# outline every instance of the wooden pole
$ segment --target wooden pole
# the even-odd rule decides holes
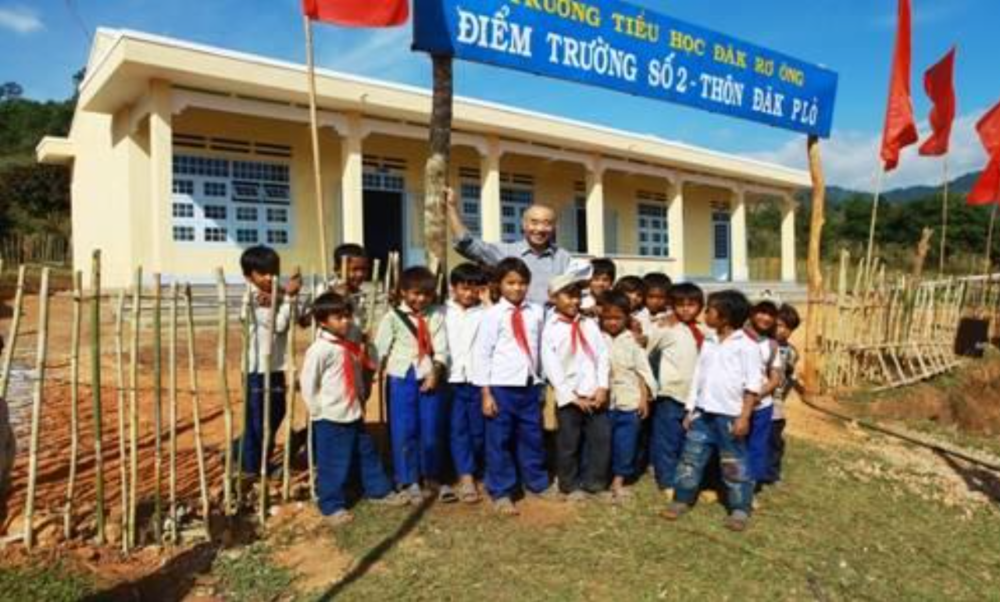
[[[876,177],[876,186],[873,201],[869,234],[866,257],[866,269],[870,271],[873,257],[874,241],[879,204],[882,190],[883,180],[885,172],[881,162]]]
[[[153,523],[154,535],[157,545],[162,545],[163,541],[162,526],[162,507],[161,492],[162,470],[162,344],[161,340],[162,318],[162,281],[160,273],[155,273],[153,279],[153,288],[154,302],[152,319],[153,341],[153,373],[154,427],[154,504]]]
[[[444,194],[448,185],[453,107],[453,70],[452,57],[446,55],[432,54],[433,84],[432,111],[429,132],[430,153],[425,166],[425,235],[428,265],[437,265],[439,269],[446,270],[447,248],[447,233]]]
[[[138,367],[139,361],[139,338],[142,296],[142,268],[138,267],[135,272],[134,288],[132,293],[131,312],[130,350],[129,355],[130,364],[129,383],[129,468],[130,466],[128,537],[131,546],[138,546],[137,529],[138,483]]]
[[[825,222],[825,182],[818,136],[812,135],[808,137],[807,148],[810,174],[812,182],[812,194],[810,235],[807,260],[808,296],[804,382],[807,391],[814,393],[819,392],[819,326],[823,309],[823,280],[821,267],[822,235]]]
[[[940,247],[939,260],[939,273],[943,276],[946,268],[947,252],[947,235],[949,211],[949,167],[948,154],[946,153],[943,158],[943,178],[942,223]]]
[[[311,417],[307,417],[306,423],[307,447],[307,457],[309,492],[311,501],[316,499],[316,480],[315,461],[313,449],[313,425]],[[314,314],[310,329],[310,341],[315,341],[318,327]],[[317,294],[317,278],[314,273],[311,278],[311,289],[314,301]],[[327,274],[324,278],[328,277]]]
[[[203,442],[201,428],[200,405],[200,397],[197,373],[195,330],[192,292],[190,284],[186,284],[184,290],[186,313],[187,343],[190,389],[193,419],[193,427],[201,496],[201,512],[206,532],[210,534],[210,516],[209,495]]]
[[[285,421],[282,486],[282,498],[285,503],[290,499],[292,439],[296,400],[296,363],[295,359],[296,347],[296,330],[295,326],[298,320],[297,303],[293,302],[289,305],[289,314],[286,355],[286,412]],[[296,269],[295,274],[300,274],[300,270]]]
[[[123,287],[119,292],[116,309],[114,330],[115,350],[116,395],[117,403],[119,467],[120,477],[121,523],[121,544],[123,553],[127,553],[132,545],[128,536],[130,511],[129,506],[129,473],[128,466],[125,391],[126,386],[124,367],[124,319],[126,296],[126,291]]]
[[[71,435],[69,471],[64,516],[64,536],[67,540],[71,538],[73,533],[73,507],[79,450],[79,391],[80,369],[80,344],[82,313],[82,272],[78,271],[74,275],[74,279],[70,361],[70,394],[71,398],[70,419],[70,431]]]
[[[4,351],[2,366],[0,370],[0,399],[6,399],[6,395],[19,331],[20,324],[23,312],[23,299],[26,281],[26,265],[19,266],[12,318]]]
[[[168,485],[169,497],[170,539],[175,546],[178,542],[177,487],[177,468],[176,464],[177,448],[178,377],[177,370],[177,343],[179,290],[175,280],[170,287],[170,323],[168,345],[168,400],[169,406],[168,419],[169,423],[168,462],[169,481]]]
[[[308,16],[303,17],[306,45],[308,86],[309,99],[310,130],[312,150],[314,186],[320,242],[321,264],[325,278],[330,274],[329,267],[330,258],[328,253],[326,221],[324,205],[325,197],[323,191],[317,110],[317,100],[312,23]]]
[[[102,440],[101,374],[100,334],[101,276],[101,250],[94,250],[92,257],[91,288],[92,292],[91,322],[90,326],[91,334],[91,382],[93,413],[95,461],[96,529],[96,537],[98,545],[105,544],[104,484]]]
[[[279,275],[275,274],[271,279],[270,300],[270,310],[268,314],[268,322],[265,334],[268,338],[263,357],[264,398],[262,411],[263,420],[261,451],[259,506],[259,517],[262,528],[266,525],[266,520],[268,513],[269,483],[268,477],[269,461],[269,454],[271,443],[271,393],[272,389],[271,376],[271,368],[272,352],[275,340],[274,333],[279,302]],[[257,329],[256,334],[260,335]]]
[[[233,438],[233,416],[229,390],[227,370],[228,318],[225,275],[223,270],[220,266],[216,271],[218,314],[218,329],[217,366],[220,389],[220,394],[223,400],[225,437],[223,499],[224,515],[230,515],[233,510],[232,476],[233,464],[232,444]]]
[[[252,306],[251,297],[251,291],[248,287],[242,299],[241,318],[241,399],[243,404],[241,433],[239,438],[237,452],[236,486],[235,490],[237,506],[242,503],[242,488],[244,473],[244,447],[247,434],[247,427],[249,423],[248,382],[248,373],[249,331],[251,320],[255,320],[255,313]]]
[[[38,451],[47,351],[48,330],[49,290],[49,267],[42,268],[39,298],[39,310],[34,391],[31,424],[31,430],[29,446],[29,464],[28,487],[25,511],[25,546],[29,550],[33,547],[34,539],[33,520],[38,468]]]
[[[996,200],[992,205],[985,255],[984,268],[984,274],[989,275],[991,272],[993,239],[998,206],[1000,206],[1000,200]]]

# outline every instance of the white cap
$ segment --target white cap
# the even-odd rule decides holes
[[[553,277],[549,282],[548,289],[549,294],[555,294],[570,286],[588,281],[592,278],[593,268],[589,261],[583,260],[575,259],[570,262],[565,273]]]

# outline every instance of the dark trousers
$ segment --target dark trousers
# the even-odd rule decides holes
[[[633,480],[637,475],[637,460],[642,423],[637,410],[629,411],[611,410],[609,413],[612,426],[612,445],[611,472],[614,477],[621,477],[627,480]]]
[[[772,422],[770,441],[770,453],[768,467],[763,483],[772,484],[780,481],[781,479],[783,457],[785,450],[785,440],[783,435],[786,425],[786,419],[779,419]]]
[[[695,419],[687,436],[681,462],[677,468],[675,500],[691,506],[697,498],[706,468],[714,453],[718,454],[723,482],[727,491],[729,511],[739,510],[749,514],[752,507],[754,485],[747,468],[747,444],[745,439],[738,439],[732,433],[735,417],[706,413]]]
[[[660,489],[670,489],[675,487],[677,467],[679,463],[683,452],[686,436],[686,432],[683,426],[686,410],[682,403],[671,397],[658,398],[653,406],[652,419],[652,433],[650,449],[657,484]]]
[[[405,378],[389,377],[389,416],[394,475],[397,485],[405,487],[417,483],[422,479],[441,480],[447,452],[447,431],[449,415],[447,409],[447,399],[441,389],[426,393],[420,391],[421,381],[417,380],[412,367]]]
[[[747,443],[749,476],[753,481],[758,482],[766,479],[770,464],[771,437],[773,420],[773,405],[753,412]]]
[[[496,499],[513,496],[517,491],[520,482],[527,490],[536,493],[541,493],[549,487],[549,478],[545,466],[545,453],[543,440],[541,388],[537,386],[518,387],[490,387],[499,411],[497,416],[486,419],[486,457],[485,486],[491,498]]]
[[[392,491],[392,486],[385,472],[373,439],[366,431],[362,419],[352,423],[340,423],[324,420],[315,420],[313,424],[313,436],[316,472],[316,493],[321,514],[330,515],[347,507],[346,488],[352,476],[359,475],[363,496],[370,499],[383,498]]]
[[[606,489],[611,457],[611,421],[607,410],[588,414],[573,404],[557,408],[558,429],[557,434],[557,472],[560,491],[567,494],[582,489],[592,494]]]
[[[264,374],[247,374],[246,394],[245,423],[242,441],[242,469],[244,473],[256,475],[260,474],[262,463],[264,431],[264,401],[265,397]],[[285,374],[281,372],[272,372],[270,378],[270,444],[267,451],[267,456],[269,461],[275,445],[276,435],[286,413],[286,393]]]
[[[481,476],[484,464],[485,444],[485,418],[482,412],[482,388],[467,384],[451,384],[451,393],[450,448],[456,472],[460,476]]]

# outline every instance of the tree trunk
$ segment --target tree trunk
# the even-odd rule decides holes
[[[821,265],[822,233],[825,222],[825,180],[823,172],[818,137],[809,136],[807,145],[810,175],[812,180],[812,211],[807,263],[808,281],[808,308],[806,322],[805,366],[803,382],[808,393],[813,394],[819,392],[819,331],[823,306],[823,281]]]
[[[430,147],[429,155],[425,168],[425,242],[428,265],[441,270],[445,270],[445,260],[447,256],[447,237],[445,207],[443,200],[444,190],[448,185],[453,105],[452,57],[442,55],[433,55],[433,100],[429,139]]]
[[[924,227],[922,231],[921,237],[917,245],[914,257],[914,261],[912,275],[915,281],[919,281],[921,279],[926,259],[930,249],[930,242],[934,232],[933,229]]]

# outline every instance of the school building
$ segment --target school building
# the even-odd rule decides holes
[[[303,65],[130,31],[101,29],[95,38],[70,135],[42,140],[36,151],[40,162],[72,165],[72,230],[75,267],[88,275],[92,250],[102,249],[104,282],[111,287],[127,285],[136,267],[194,281],[207,281],[217,265],[236,277],[239,253],[251,244],[264,243],[278,248],[286,271],[298,265],[307,273],[320,270],[319,235],[312,169],[306,69]],[[795,192],[810,185],[808,173],[674,142],[471,99],[455,99],[452,177],[468,227],[490,242],[520,238],[520,215],[533,200],[553,206],[559,214],[558,243],[577,254],[614,257],[624,273],[667,272],[675,279],[748,281],[747,206],[768,199],[782,204],[781,275],[784,282],[796,280]],[[399,249],[407,265],[423,261],[424,216],[422,187],[431,100],[427,90],[320,70],[317,77],[323,186],[329,249],[344,241],[364,243],[377,257]]]

